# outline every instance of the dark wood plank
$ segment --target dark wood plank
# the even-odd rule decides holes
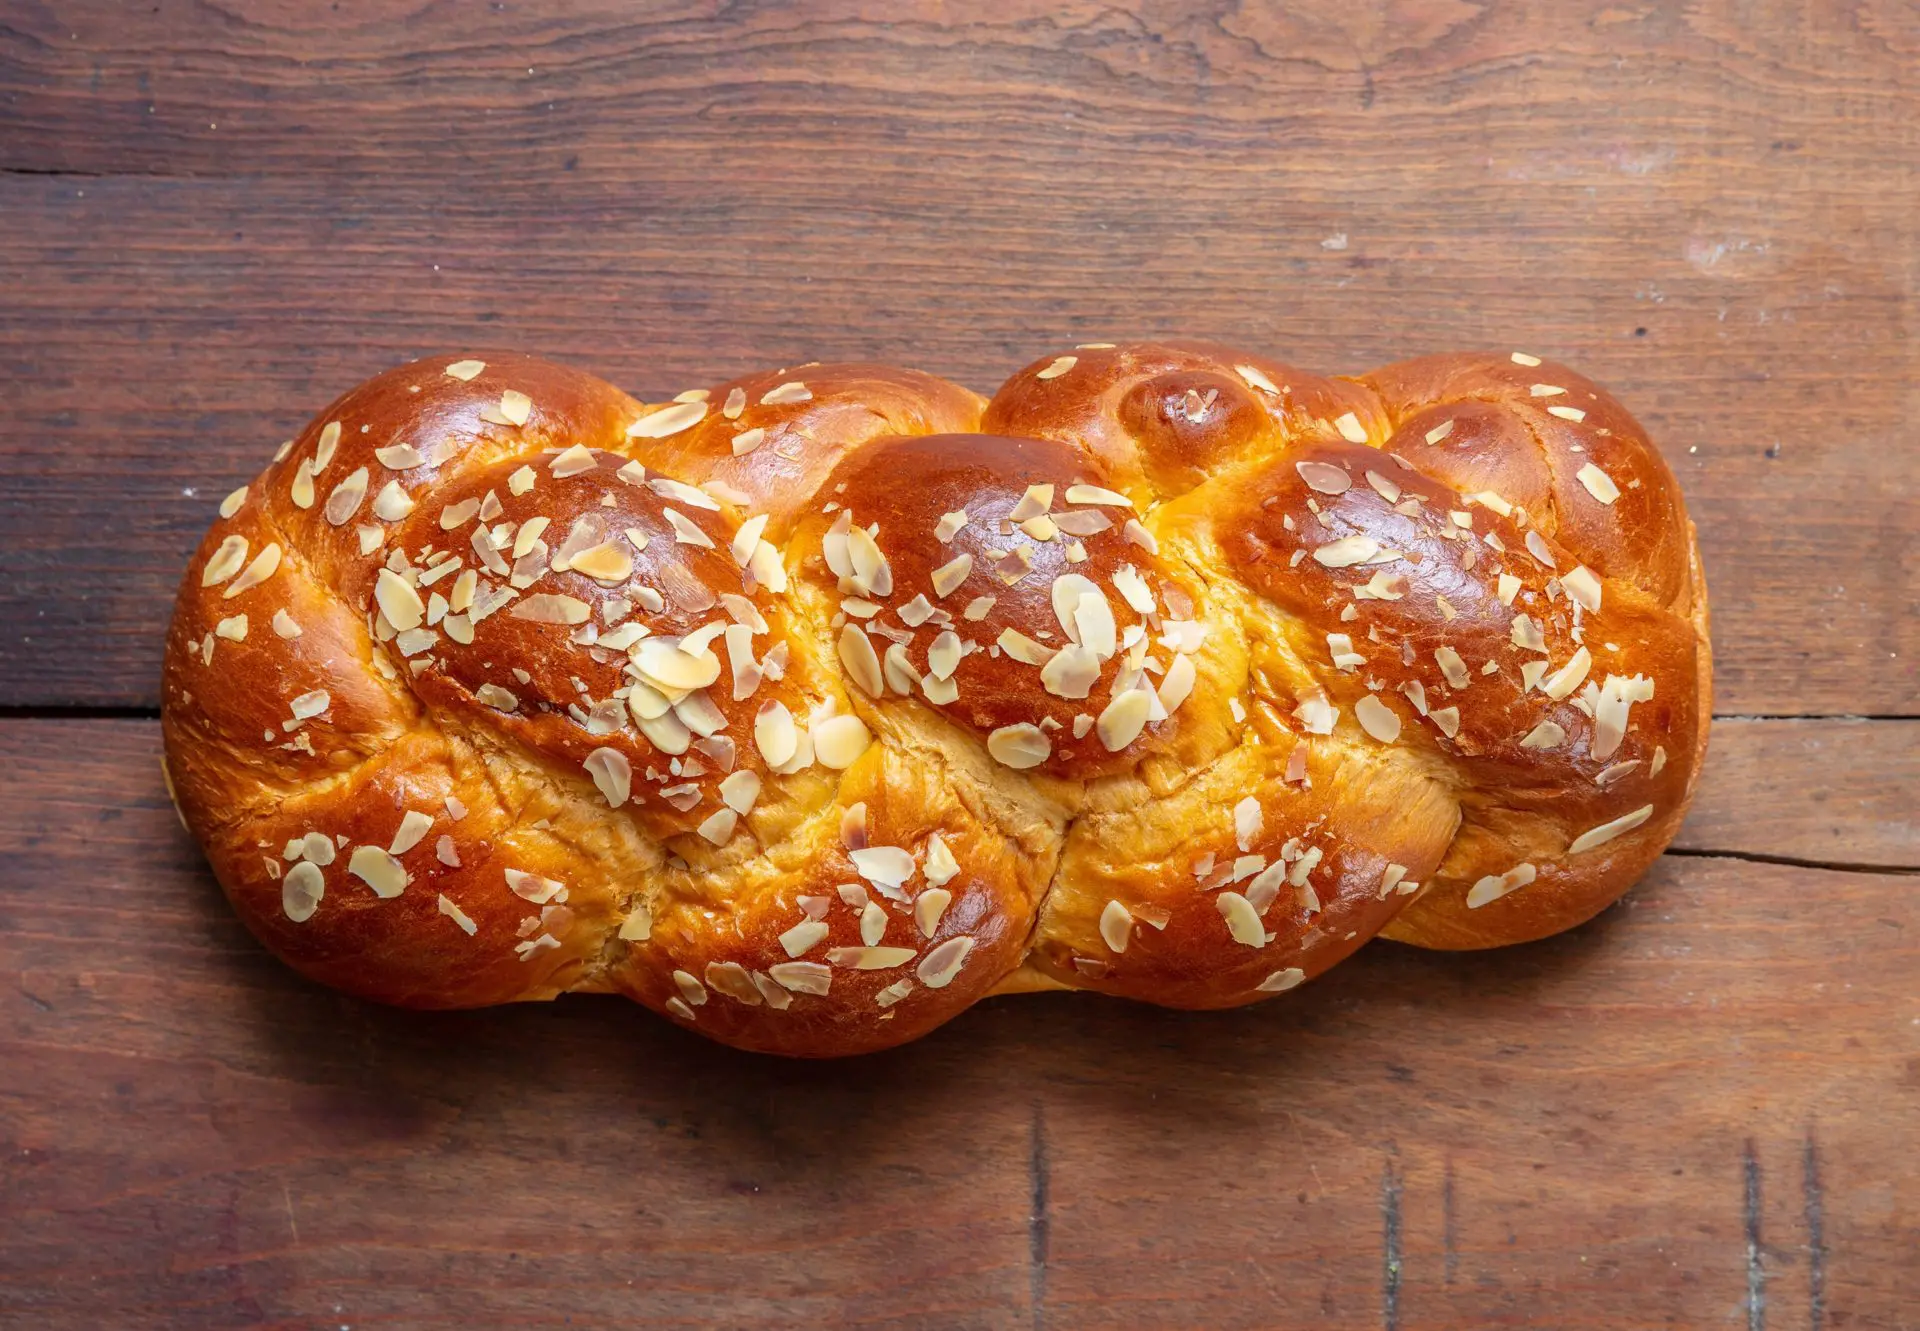
[[[1920,1182],[1906,1148],[1920,1133],[1920,1031],[1911,1014],[1920,925],[1911,878],[1669,856],[1622,906],[1570,936],[1492,954],[1447,957],[1380,943],[1290,1001],[1227,1014],[1185,1015],[1071,996],[992,1000],[919,1045],[862,1061],[808,1066],[739,1055],[688,1037],[613,999],[435,1016],[376,1009],[305,985],[262,954],[231,919],[160,791],[152,722],[0,721],[0,1100],[0,1321],[46,1328],[561,1324],[966,1327],[1638,1327],[1748,1325],[1755,1291],[1768,1328],[1898,1328],[1919,1304]]]
[[[1726,719],[1715,723],[1695,802],[1674,844],[1689,851],[1771,856],[1822,865],[1902,867],[1920,871],[1920,723],[1908,721]]]
[[[742,368],[818,356],[902,359],[985,388],[1054,342],[1168,333],[1211,335],[1345,371],[1441,347],[1521,345],[1574,362],[1616,388],[1669,448],[1702,529],[1715,605],[1720,711],[1750,715],[1920,712],[1920,457],[1910,425],[1920,194],[1908,129],[1920,116],[1912,23],[1894,0],[1705,0],[1686,11],[1602,4],[1239,7],[1203,0],[1159,6],[903,6],[884,21],[856,6],[479,8],[363,3],[348,20],[295,3],[143,10],[90,1],[16,7],[0,30],[1,380],[31,386],[0,413],[0,513],[16,536],[0,548],[0,704],[152,706],[158,637],[175,573],[217,499],[333,393],[392,361],[446,346],[511,345],[571,359],[656,397]]]
[[[769,187],[814,175],[818,154],[885,136],[889,161],[934,173],[926,148],[958,149],[963,129],[981,157],[1032,144],[1158,146],[1157,165],[1189,182],[1235,149],[1269,153],[1276,129],[1308,153],[1348,139],[1356,169],[1399,156],[1386,134],[1423,170],[1442,177],[1448,157],[1417,155],[1472,129],[1537,181],[1574,182],[1585,164],[1556,154],[1557,138],[1596,148],[1614,173],[1643,176],[1732,141],[1803,153],[1825,139],[1848,151],[1836,169],[1891,168],[1861,153],[1860,131],[1896,129],[1896,98],[1909,100],[1920,31],[1900,0],[1860,0],[1843,7],[1802,0],[1701,0],[1685,12],[1575,0],[1535,5],[1426,3],[1352,6],[1321,0],[1269,8],[1196,0],[1151,5],[1015,0],[989,6],[808,0],[776,5],[582,3],[475,7],[374,0],[322,12],[294,0],[262,0],[240,11],[211,6],[124,7],[109,0],[27,0],[0,31],[0,83],[11,95],[1,152],[21,168],[52,172],[362,174],[401,165],[455,176],[471,168],[575,164],[583,173],[659,157],[679,165],[727,143],[771,168]],[[668,121],[685,128],[677,140],[647,135]],[[1648,124],[1663,128],[1657,140],[1630,134]]]

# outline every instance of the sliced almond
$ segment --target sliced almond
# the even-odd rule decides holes
[[[1027,722],[998,728],[990,733],[987,742],[988,753],[998,762],[1016,770],[1030,769],[1046,761],[1051,753],[1051,742],[1046,733],[1036,726]]]
[[[930,989],[944,988],[956,977],[976,942],[972,937],[963,935],[949,939],[931,949],[916,968],[915,974],[920,981]]]
[[[408,884],[409,877],[404,868],[394,856],[379,847],[361,844],[353,850],[348,866],[349,873],[361,879],[383,900],[399,896]]]

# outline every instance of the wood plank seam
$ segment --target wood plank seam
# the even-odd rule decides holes
[[[1825,1240],[1824,1221],[1825,1204],[1820,1175],[1818,1149],[1813,1127],[1809,1123],[1803,1145],[1802,1172],[1804,1218],[1808,1234],[1809,1331],[1822,1331],[1825,1323],[1825,1279],[1828,1250]]]
[[[1663,853],[1668,856],[1688,858],[1736,860],[1746,862],[1853,873],[1891,875],[1920,875],[1920,865],[1893,865],[1854,863],[1747,851],[1682,847],[1670,847]]]

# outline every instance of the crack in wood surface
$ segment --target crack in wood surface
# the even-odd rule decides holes
[[[1686,847],[1670,847],[1663,853],[1673,857],[1721,859],[1839,872],[1901,876],[1920,875],[1920,865],[1893,865],[1830,860],[1726,849]]]

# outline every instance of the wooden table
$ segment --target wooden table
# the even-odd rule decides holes
[[[0,15],[0,1038],[0,1324],[10,1328],[667,1326],[1884,1328],[1920,1326],[1920,437],[1920,19],[1905,0],[1312,0],[1283,8],[1215,0],[629,4],[13,0]],[[1491,955],[1443,956],[1381,943],[1291,1000],[1229,1014],[1183,1015],[1072,995],[990,1001],[920,1045],[853,1063],[799,1066],[713,1048],[615,999],[427,1016],[373,1008],[306,985],[267,958],[229,916],[160,789],[156,713],[160,638],[176,574],[219,498],[339,388],[426,351],[507,345],[571,360],[654,397],[744,368],[815,357],[898,359],[983,388],[1058,343],[1171,332],[1215,337],[1344,371],[1431,349],[1520,346],[1574,363],[1615,388],[1666,445],[1701,527],[1714,601],[1719,721],[1703,791],[1679,845],[1625,902],[1571,936]]]

